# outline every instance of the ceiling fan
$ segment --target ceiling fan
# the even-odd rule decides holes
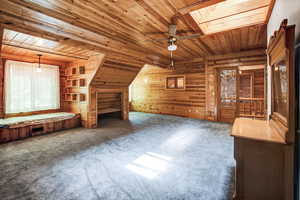
[[[175,69],[174,65],[173,54],[173,50],[174,52],[177,48],[176,42],[182,40],[200,38],[198,37],[202,35],[200,34],[195,34],[183,36],[176,35],[176,34],[193,32],[194,31],[186,30],[181,30],[177,31],[177,25],[175,24],[171,24],[170,23],[168,32],[155,32],[145,33],[148,34],[168,34],[168,37],[164,38],[160,38],[147,40],[148,41],[157,42],[164,41],[168,41],[168,51],[170,51],[170,57],[171,61],[170,66],[171,69]]]

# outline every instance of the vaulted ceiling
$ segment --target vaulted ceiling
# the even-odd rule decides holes
[[[47,51],[59,55],[67,55],[71,57],[87,57],[95,52],[99,52],[120,57],[124,57],[142,61],[151,64],[167,64],[169,60],[169,53],[167,49],[167,42],[155,42],[150,39],[167,37],[167,34],[148,34],[155,32],[167,32],[169,24],[176,21],[178,30],[190,31],[180,35],[188,35],[194,33],[200,33],[199,39],[178,41],[178,49],[174,55],[175,60],[184,60],[211,55],[222,54],[239,51],[266,47],[266,23],[271,12],[274,0],[176,0],[101,0],[97,1],[91,0],[0,0],[0,23],[7,29],[12,31],[5,31],[4,38],[6,51],[21,46],[33,50]],[[247,22],[247,17],[237,20],[241,24],[237,26],[227,25],[228,29],[222,31],[219,27],[223,25],[233,17],[238,18],[242,15],[250,16],[251,23]],[[232,3],[235,7],[228,13],[220,14],[220,9],[225,2]],[[253,19],[253,13],[248,14],[258,9],[263,9],[262,16]],[[44,39],[43,43],[35,40],[31,40],[29,35]],[[215,10],[215,15],[208,15],[205,20],[203,16]],[[230,19],[213,23],[214,20],[221,20],[226,17]],[[218,26],[213,31],[209,30],[212,25]],[[245,9],[245,5],[252,6],[251,9]],[[201,22],[202,17],[205,22],[210,24],[205,24]]]

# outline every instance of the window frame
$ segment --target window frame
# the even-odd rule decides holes
[[[186,79],[185,75],[168,75],[170,76],[166,76],[165,81],[165,89],[168,90],[185,90],[186,86]],[[168,80],[175,80],[175,87],[173,88],[168,87]],[[183,87],[178,87],[178,81],[179,79],[183,79]]]

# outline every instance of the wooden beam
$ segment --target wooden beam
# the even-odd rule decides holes
[[[30,56],[26,56],[22,55],[22,56],[15,54],[2,53],[2,58],[7,60],[11,60],[23,62],[34,63],[38,63],[38,61],[37,56],[34,57]],[[59,61],[45,58],[42,58],[41,61],[42,64],[56,65],[59,66],[66,65],[68,62]]]
[[[189,13],[195,10],[196,10],[210,6],[224,1],[226,0],[200,0],[192,4],[185,7],[179,9],[178,12],[182,15],[188,14]]]
[[[195,63],[206,63],[204,62],[219,60],[232,59],[244,57],[262,56],[265,56],[266,54],[266,50],[264,49],[255,49],[257,50],[252,50],[244,51],[233,53],[217,55],[212,55],[204,57],[200,57],[188,60],[189,61],[181,61],[175,62],[180,65],[184,64]]]
[[[261,48],[261,49],[252,50],[244,51],[233,53],[226,54],[220,55],[215,55],[209,56],[208,55],[207,60],[218,60],[234,58],[241,57],[247,57],[259,55],[266,55],[266,49]]]
[[[34,48],[22,45],[23,46],[19,45],[16,45],[5,42],[3,42],[2,45],[5,46],[9,46],[23,49],[37,52],[38,53],[44,53],[48,54],[57,55],[59,56],[72,58],[79,59],[88,60],[88,57],[86,57],[74,55],[67,54],[62,52],[62,53],[55,52],[51,50],[45,49]]]

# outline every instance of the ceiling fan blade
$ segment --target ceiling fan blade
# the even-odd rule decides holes
[[[153,42],[158,41],[156,42],[163,41],[167,41],[170,39],[166,38],[160,38],[156,39],[148,39],[143,41],[149,42]]]
[[[148,35],[152,35],[163,34],[167,34],[170,32],[146,32],[143,34]]]
[[[192,30],[177,30],[177,34],[186,33],[194,33],[194,31]]]
[[[192,34],[194,35],[182,36],[178,36],[176,37],[178,41],[179,40],[194,39],[198,38],[202,35],[200,34]]]
[[[173,24],[174,25],[169,25],[169,35],[171,36],[175,36],[176,35],[176,31],[177,27],[176,29],[177,26]]]

